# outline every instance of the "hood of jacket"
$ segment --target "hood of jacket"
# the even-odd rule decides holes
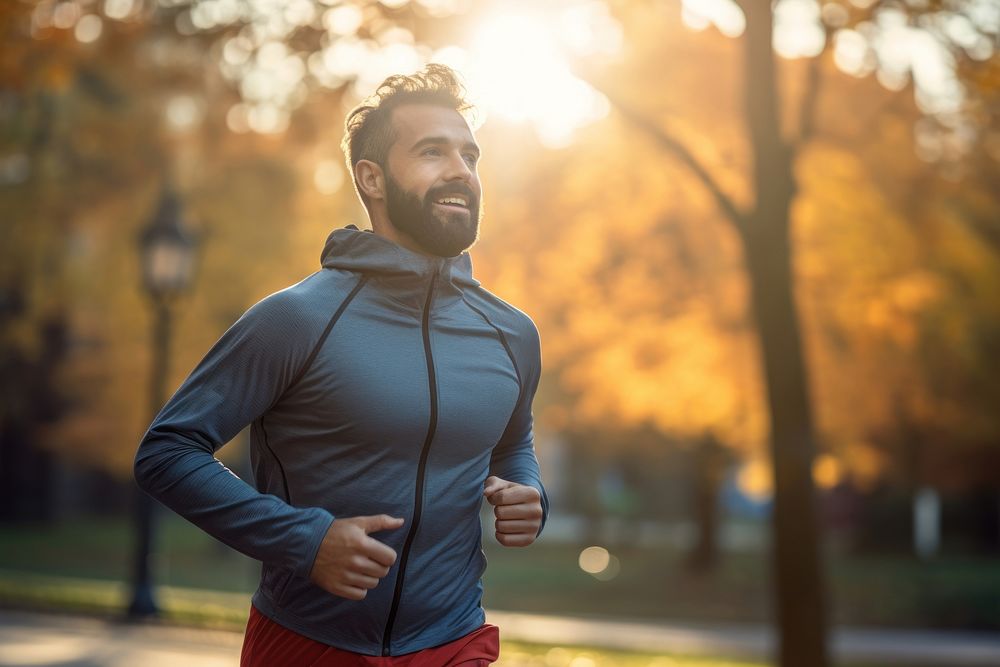
[[[439,280],[459,289],[479,286],[479,282],[472,275],[472,264],[468,251],[454,257],[435,257],[414,252],[368,230],[360,230],[354,224],[332,231],[326,241],[321,256],[321,267],[370,274],[397,286],[425,284],[432,275],[437,275]]]

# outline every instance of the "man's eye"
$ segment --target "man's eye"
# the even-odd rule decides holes
[[[436,156],[440,155],[440,151],[436,148],[426,148],[422,153],[422,155],[432,156]]]
[[[479,157],[474,154],[466,154],[464,157],[467,163],[471,166],[476,166]]]

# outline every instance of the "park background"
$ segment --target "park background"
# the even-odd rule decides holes
[[[344,114],[387,75],[442,61],[461,70],[480,109],[485,220],[473,257],[477,278],[532,316],[541,332],[544,372],[535,405],[537,449],[554,510],[542,539],[527,551],[502,550],[487,538],[486,606],[495,610],[690,623],[760,623],[783,629],[775,661],[819,666],[831,625],[1000,632],[1000,5],[991,0],[561,0],[549,2],[442,0],[17,0],[0,5],[0,552],[0,604],[109,612],[127,607],[135,558],[133,455],[152,414],[226,328],[252,303],[316,270],[325,235],[346,224],[367,225],[339,148]],[[162,615],[174,621],[241,626],[250,596],[260,567],[161,508],[154,515],[150,566]],[[180,221],[194,255],[190,285],[158,303],[144,282],[140,239],[154,221]],[[233,472],[250,479],[243,436],[218,452]],[[159,358],[154,334],[157,312],[169,316],[168,357]],[[577,658],[546,649],[550,665]]]

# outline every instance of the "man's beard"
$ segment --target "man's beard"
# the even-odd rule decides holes
[[[418,196],[403,189],[386,170],[387,202],[388,218],[395,228],[411,237],[421,249],[430,254],[443,257],[454,257],[473,245],[477,240],[480,217],[479,200],[468,186],[461,183],[439,186],[428,191],[422,201]],[[468,203],[468,216],[459,212],[435,211],[435,201],[450,195],[463,195]]]

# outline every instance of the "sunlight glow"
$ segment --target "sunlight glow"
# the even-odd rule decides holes
[[[682,0],[682,21],[687,28],[697,31],[705,30],[712,24],[724,35],[731,37],[737,37],[742,34],[746,26],[745,17],[742,11],[733,0]]]
[[[834,38],[834,62],[841,71],[857,77],[863,77],[875,70],[878,64],[876,56],[863,35],[856,31],[848,29],[844,29],[837,32]]]
[[[323,25],[330,33],[338,35],[353,35],[362,24],[363,20],[363,15],[361,9],[356,6],[347,4],[335,7],[328,10],[323,14]]]
[[[909,25],[904,15],[898,10],[890,8],[879,12],[876,18],[879,30],[870,40],[870,45],[877,57],[879,81],[890,88],[898,89],[906,85],[912,76],[915,86],[917,103],[925,113],[945,113],[957,110],[962,104],[964,93],[956,74],[956,64],[954,56],[938,38],[926,31]]]
[[[951,45],[963,50],[972,60],[985,61],[994,56],[1000,33],[1000,5],[994,0],[970,0],[962,12],[942,10],[924,17],[915,25],[905,11],[891,3],[873,9],[871,19],[847,28],[850,14],[845,6],[813,0],[777,0],[774,7],[773,47],[776,53],[785,58],[809,58],[818,56],[826,48],[827,34],[831,31],[834,60],[839,69],[854,76],[862,77],[874,73],[882,85],[893,90],[900,90],[913,82],[917,104],[924,113],[938,116],[960,113],[966,100],[966,93],[957,75],[958,61]],[[736,38],[745,30],[745,17],[734,0],[681,0],[681,15],[684,25],[691,30],[701,31],[713,26],[726,35]],[[871,9],[875,0],[851,0],[851,4],[862,9]]]
[[[623,30],[604,2],[597,0],[563,0],[551,3],[510,0],[477,6],[480,18],[466,32],[469,41],[432,51],[403,26],[372,20],[362,3],[323,0],[319,5],[303,0],[243,0],[197,0],[177,15],[177,29],[183,34],[192,34],[238,20],[245,23],[239,33],[222,40],[221,73],[240,88],[242,100],[227,114],[227,123],[234,132],[252,131],[278,134],[288,127],[291,113],[305,102],[310,85],[336,89],[348,84],[352,96],[360,100],[370,94],[387,75],[418,71],[426,62],[446,63],[460,72],[479,111],[515,122],[531,123],[543,145],[554,148],[569,145],[576,130],[607,115],[611,107],[605,97],[575,75],[571,63],[576,59],[614,56],[622,52]],[[418,11],[433,16],[459,14],[471,6],[470,0],[412,0]],[[323,29],[320,51],[297,51],[290,37],[303,22]],[[116,14],[125,14],[127,0],[105,0],[116,5]],[[386,0],[381,3],[390,9],[406,4],[405,0]]]
[[[614,53],[621,48],[620,28],[601,3],[583,2],[561,7],[558,12],[538,10],[538,4],[518,3],[520,11],[506,10],[487,15],[473,32],[471,50],[451,46],[435,53],[430,61],[449,65],[462,73],[468,85],[470,95],[483,110],[514,122],[531,122],[543,144],[555,148],[565,146],[571,141],[574,131],[607,115],[610,108],[606,98],[572,73],[569,57]]]
[[[822,25],[820,8],[816,0],[780,0],[774,9],[774,24],[773,43],[775,51],[781,56],[789,59],[815,56],[822,52],[826,42],[825,30]]]

